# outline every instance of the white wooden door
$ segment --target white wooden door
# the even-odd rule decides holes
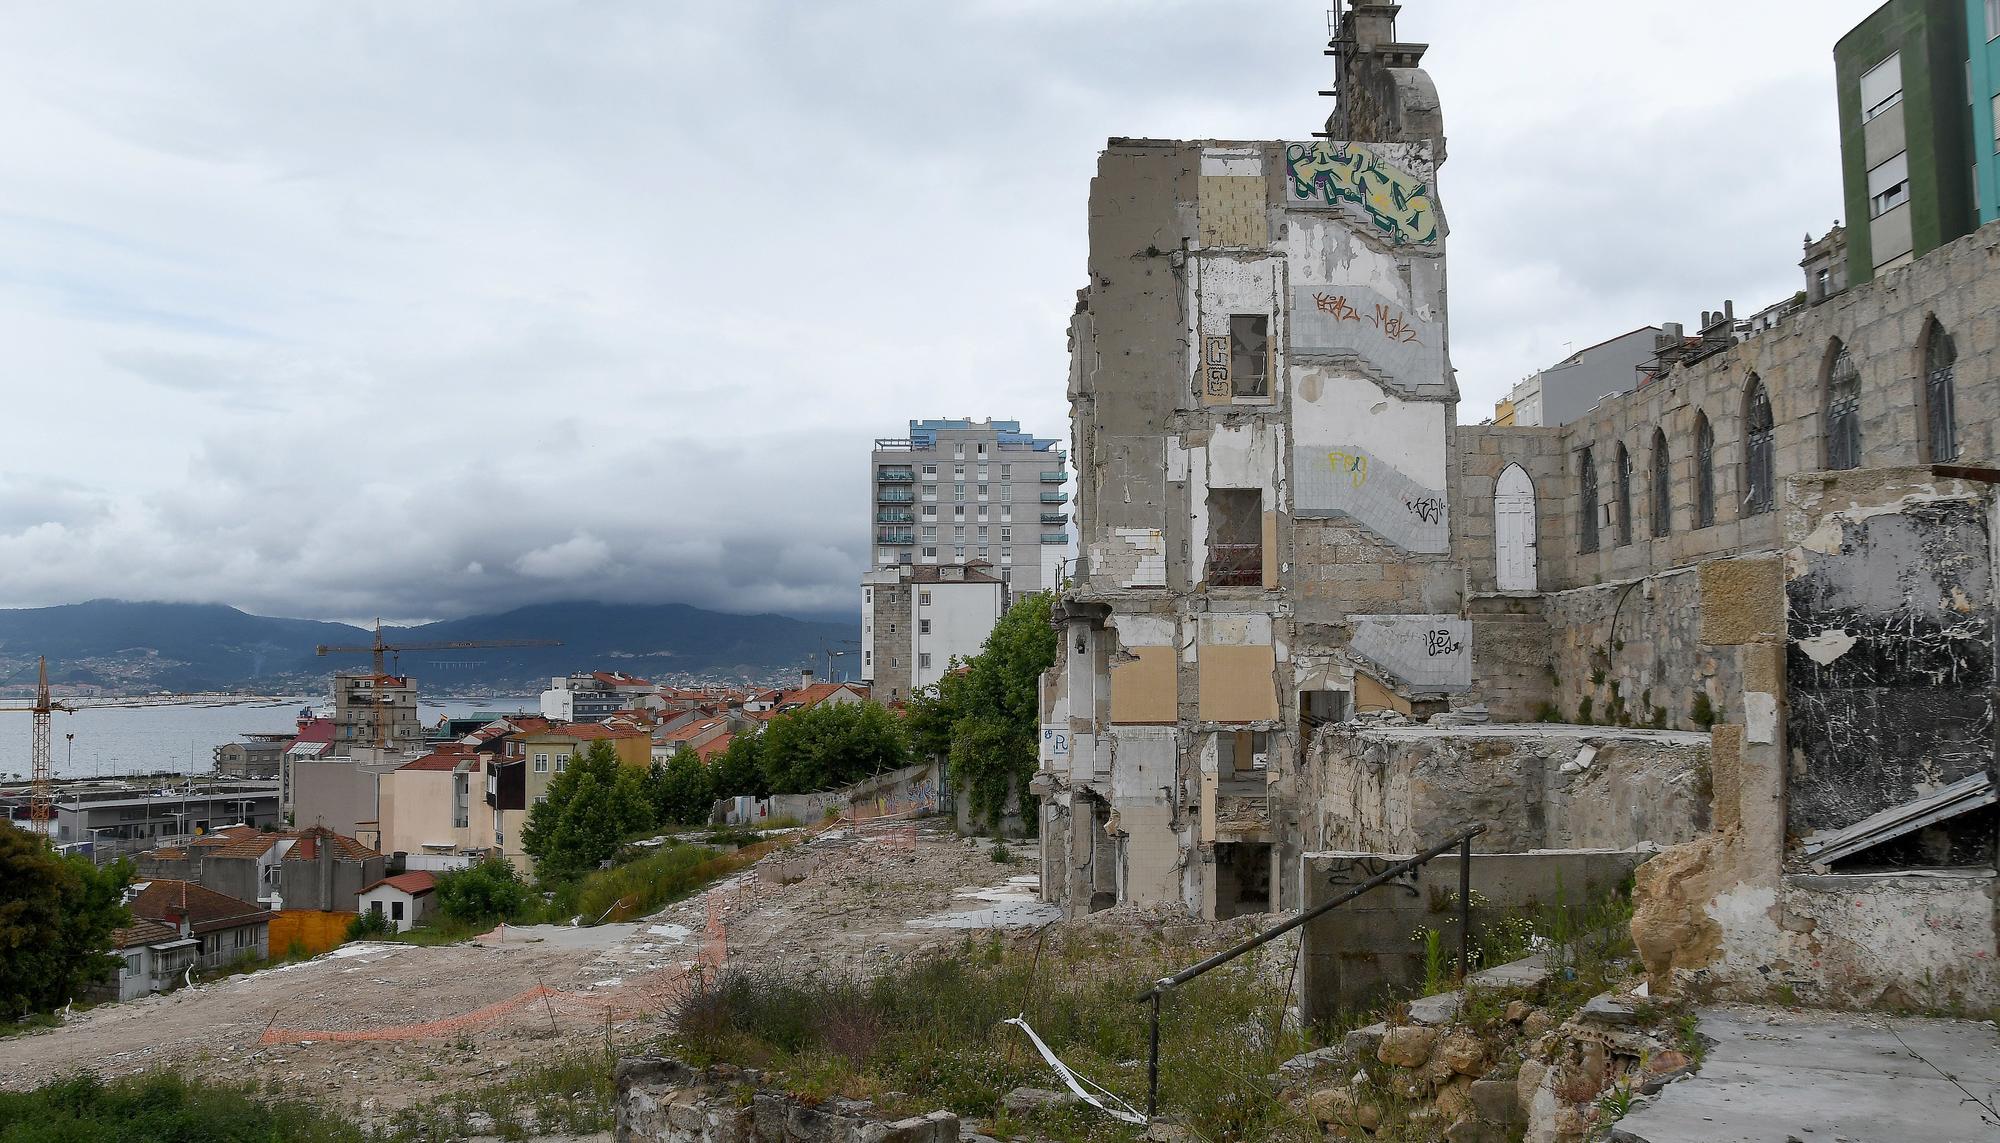
[[[1537,591],[1536,537],[1537,525],[1534,489],[1530,477],[1517,463],[1504,470],[1497,483],[1495,497],[1497,584],[1500,591]]]

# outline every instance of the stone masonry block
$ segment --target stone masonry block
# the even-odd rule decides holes
[[[1741,770],[1743,727],[1735,725],[1719,724],[1710,728],[1711,801],[1712,819],[1717,830],[1724,830],[1740,824],[1741,796]]]
[[[1699,640],[1709,645],[1739,645],[1782,642],[1785,630],[1785,593],[1782,561],[1773,555],[1704,561],[1699,567],[1702,611]]]

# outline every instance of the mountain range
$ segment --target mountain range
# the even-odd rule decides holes
[[[504,612],[382,630],[387,644],[515,639],[559,639],[561,646],[418,651],[388,656],[387,669],[416,677],[422,692],[434,695],[543,688],[550,677],[578,671],[616,670],[646,678],[774,679],[825,661],[823,649],[858,639],[858,622],[813,621],[772,614],[735,615],[675,604],[644,605],[572,602],[531,605]],[[318,692],[334,670],[368,666],[367,654],[316,655],[318,645],[367,646],[374,631],[346,623],[258,616],[224,605],[97,600],[45,608],[0,609],[0,686],[12,690],[33,682],[37,656],[47,656],[52,682],[99,686],[114,692],[233,690],[269,693]]]

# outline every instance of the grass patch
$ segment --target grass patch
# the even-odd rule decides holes
[[[1014,1087],[1061,1088],[1060,1082],[1019,1029],[1001,1023],[1022,1012],[1063,1062],[1143,1109],[1146,1094],[1147,1008],[1133,999],[1164,972],[1188,964],[1201,950],[1177,950],[1156,942],[1112,956],[1083,941],[1071,946],[1054,937],[1042,951],[1008,947],[997,935],[863,981],[765,968],[727,975],[692,994],[680,1008],[671,1051],[694,1064],[729,1062],[778,1071],[791,1091],[812,1100],[841,1096],[875,1100],[888,1114],[911,1115],[942,1107],[989,1122],[992,1133],[1056,1140],[1130,1140],[1139,1132],[1087,1106],[1009,1118],[999,1104]],[[1310,1046],[1294,1032],[1273,1036],[1281,990],[1262,982],[1245,958],[1178,989],[1161,1003],[1161,1109],[1206,1139],[1320,1140],[1319,1132],[1271,1095],[1264,1078],[1284,1060]]]
[[[104,1082],[89,1074],[65,1078],[28,1093],[0,1093],[0,1143],[124,1143],[135,1140],[259,1143],[282,1139],[294,1143],[363,1143],[365,1136],[358,1127],[314,1105],[296,1100],[259,1100],[247,1089],[194,1081],[169,1071]]]
[[[622,865],[587,875],[578,885],[574,908],[587,924],[603,921],[617,922],[652,913],[663,906],[685,897],[722,874],[723,858],[735,856],[706,846],[674,844]]]
[[[515,1068],[509,1078],[468,1093],[452,1096],[424,1108],[403,1110],[375,1136],[382,1143],[404,1143],[490,1134],[509,1141],[550,1134],[580,1135],[611,1130],[615,1125],[614,1055],[608,1050],[567,1053],[540,1063]]]

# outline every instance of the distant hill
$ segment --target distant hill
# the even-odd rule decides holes
[[[732,615],[679,604],[633,605],[580,602],[542,605],[404,628],[385,628],[386,642],[413,642],[543,638],[561,640],[561,647],[417,652],[404,655],[390,667],[416,676],[424,693],[541,688],[549,677],[579,670],[615,669],[643,677],[689,675],[762,678],[783,674],[820,659],[821,646],[858,638],[858,623],[816,622],[775,615]],[[241,689],[318,691],[333,669],[367,665],[367,656],[317,657],[317,645],[368,645],[373,632],[347,624],[258,616],[220,605],[98,600],[80,604],[28,609],[0,609],[0,686],[11,688],[33,681],[36,655],[48,656],[52,681],[92,684],[123,691]]]

